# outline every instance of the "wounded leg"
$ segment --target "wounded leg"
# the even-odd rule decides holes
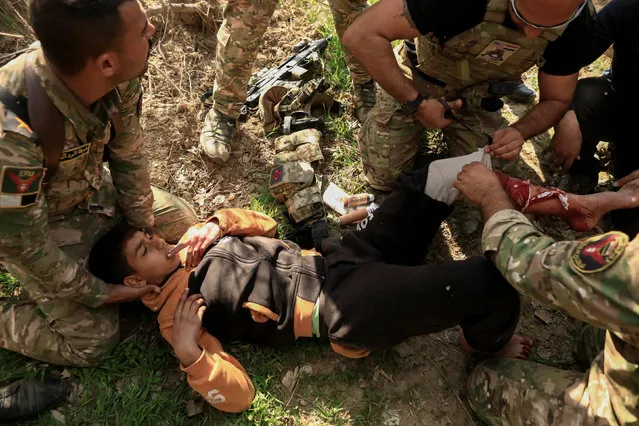
[[[585,195],[570,194],[553,187],[547,188],[531,184],[529,180],[516,179],[498,172],[495,172],[504,188],[518,209],[523,212],[541,216],[556,216],[565,219],[571,228],[578,231],[586,231],[592,229],[597,223],[602,215],[614,209],[623,208],[624,200],[617,193],[607,192]]]

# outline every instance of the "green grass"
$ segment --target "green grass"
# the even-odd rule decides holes
[[[0,271],[0,296],[8,296],[14,294],[16,290],[20,289],[20,283],[12,276],[9,273]]]

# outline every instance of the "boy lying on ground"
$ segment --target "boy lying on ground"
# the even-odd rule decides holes
[[[241,209],[222,209],[205,223],[191,228],[180,241],[189,247],[176,256],[160,237],[120,225],[102,238],[92,251],[89,264],[93,273],[107,282],[138,286],[152,283],[161,287],[159,294],[145,296],[143,302],[159,314],[158,319],[162,335],[173,347],[191,386],[221,411],[237,412],[248,408],[254,396],[254,388],[248,375],[237,360],[223,351],[220,342],[242,341],[281,345],[293,343],[298,337],[315,337],[328,340],[335,352],[354,358],[366,356],[371,350],[390,347],[411,336],[437,332],[459,324],[463,332],[461,343],[463,349],[516,358],[526,357],[532,344],[529,338],[513,335],[519,312],[519,297],[489,261],[479,255],[463,261],[431,265],[422,265],[428,246],[458,195],[447,175],[451,169],[453,178],[464,164],[473,160],[472,156],[454,165],[448,159],[431,163],[427,178],[423,172],[401,175],[397,188],[371,216],[367,227],[355,232],[347,232],[341,240],[327,238],[322,245],[322,254],[302,249],[292,242],[274,239],[276,223],[266,215]],[[576,228],[591,228],[608,209],[637,206],[637,198],[627,185],[620,192],[577,196],[499,175],[501,181],[521,209],[534,214],[551,214],[563,216]]]
[[[183,238],[191,245],[178,256],[171,255],[169,246],[159,236],[120,226],[111,231],[94,246],[89,263],[92,272],[101,279],[133,286],[152,284],[162,287],[160,293],[143,297],[144,304],[159,314],[158,319],[163,337],[172,345],[191,386],[213,405],[222,411],[237,412],[248,409],[254,396],[254,388],[247,373],[236,359],[224,352],[220,343],[237,341],[281,345],[290,344],[300,337],[314,337],[328,340],[335,352],[354,358],[366,356],[372,350],[390,347],[411,336],[437,332],[458,325],[462,327],[464,348],[503,356],[525,358],[531,347],[530,339],[513,335],[519,315],[519,296],[490,262],[482,256],[434,265],[422,265],[429,244],[452,207],[424,194],[426,176],[424,172],[404,175],[398,180],[398,187],[373,214],[364,230],[345,233],[342,239],[325,239],[320,253],[303,250],[294,243],[273,238],[276,226],[273,220],[262,214],[240,209],[220,210],[204,224],[191,228]]]

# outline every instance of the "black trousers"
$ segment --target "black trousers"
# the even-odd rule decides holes
[[[596,180],[600,165],[598,161],[594,156],[597,144],[601,141],[606,141],[612,143],[614,147],[613,157],[614,171],[615,178],[620,178],[639,168],[639,140],[631,127],[635,125],[636,117],[630,117],[627,109],[622,107],[619,97],[611,80],[605,77],[579,79],[573,102],[573,108],[577,117],[582,135],[581,159],[575,162],[569,173],[585,174]],[[633,238],[639,231],[639,208],[633,209],[611,211],[611,217],[614,228],[626,233]]]
[[[325,240],[323,247],[327,269],[327,276],[320,299],[320,321],[322,335],[337,343],[358,348],[375,349],[390,347],[409,337],[441,331],[459,324],[469,344],[476,349],[484,351],[496,351],[505,345],[513,335],[518,319],[520,307],[519,295],[503,278],[491,261],[482,256],[432,265],[422,264],[430,244],[441,223],[451,211],[450,207],[423,194],[427,175],[423,171],[400,175],[397,189],[384,202],[363,230],[348,233],[340,240]]]

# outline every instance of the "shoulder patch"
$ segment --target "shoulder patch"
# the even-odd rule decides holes
[[[33,139],[37,138],[35,134],[28,124],[18,117],[15,113],[10,110],[6,110],[6,115],[3,122],[2,127],[5,132],[10,132],[17,133],[28,138]]]
[[[571,268],[582,273],[595,273],[600,272],[606,269],[616,262],[620,256],[624,253],[625,249],[629,242],[629,237],[622,232],[608,232],[608,233],[591,237],[579,244],[574,250],[570,258]]]
[[[35,204],[38,195],[41,191],[41,187],[45,172],[44,167],[34,167],[20,166],[16,167],[8,166],[3,166],[0,173],[0,208],[24,208]]]

